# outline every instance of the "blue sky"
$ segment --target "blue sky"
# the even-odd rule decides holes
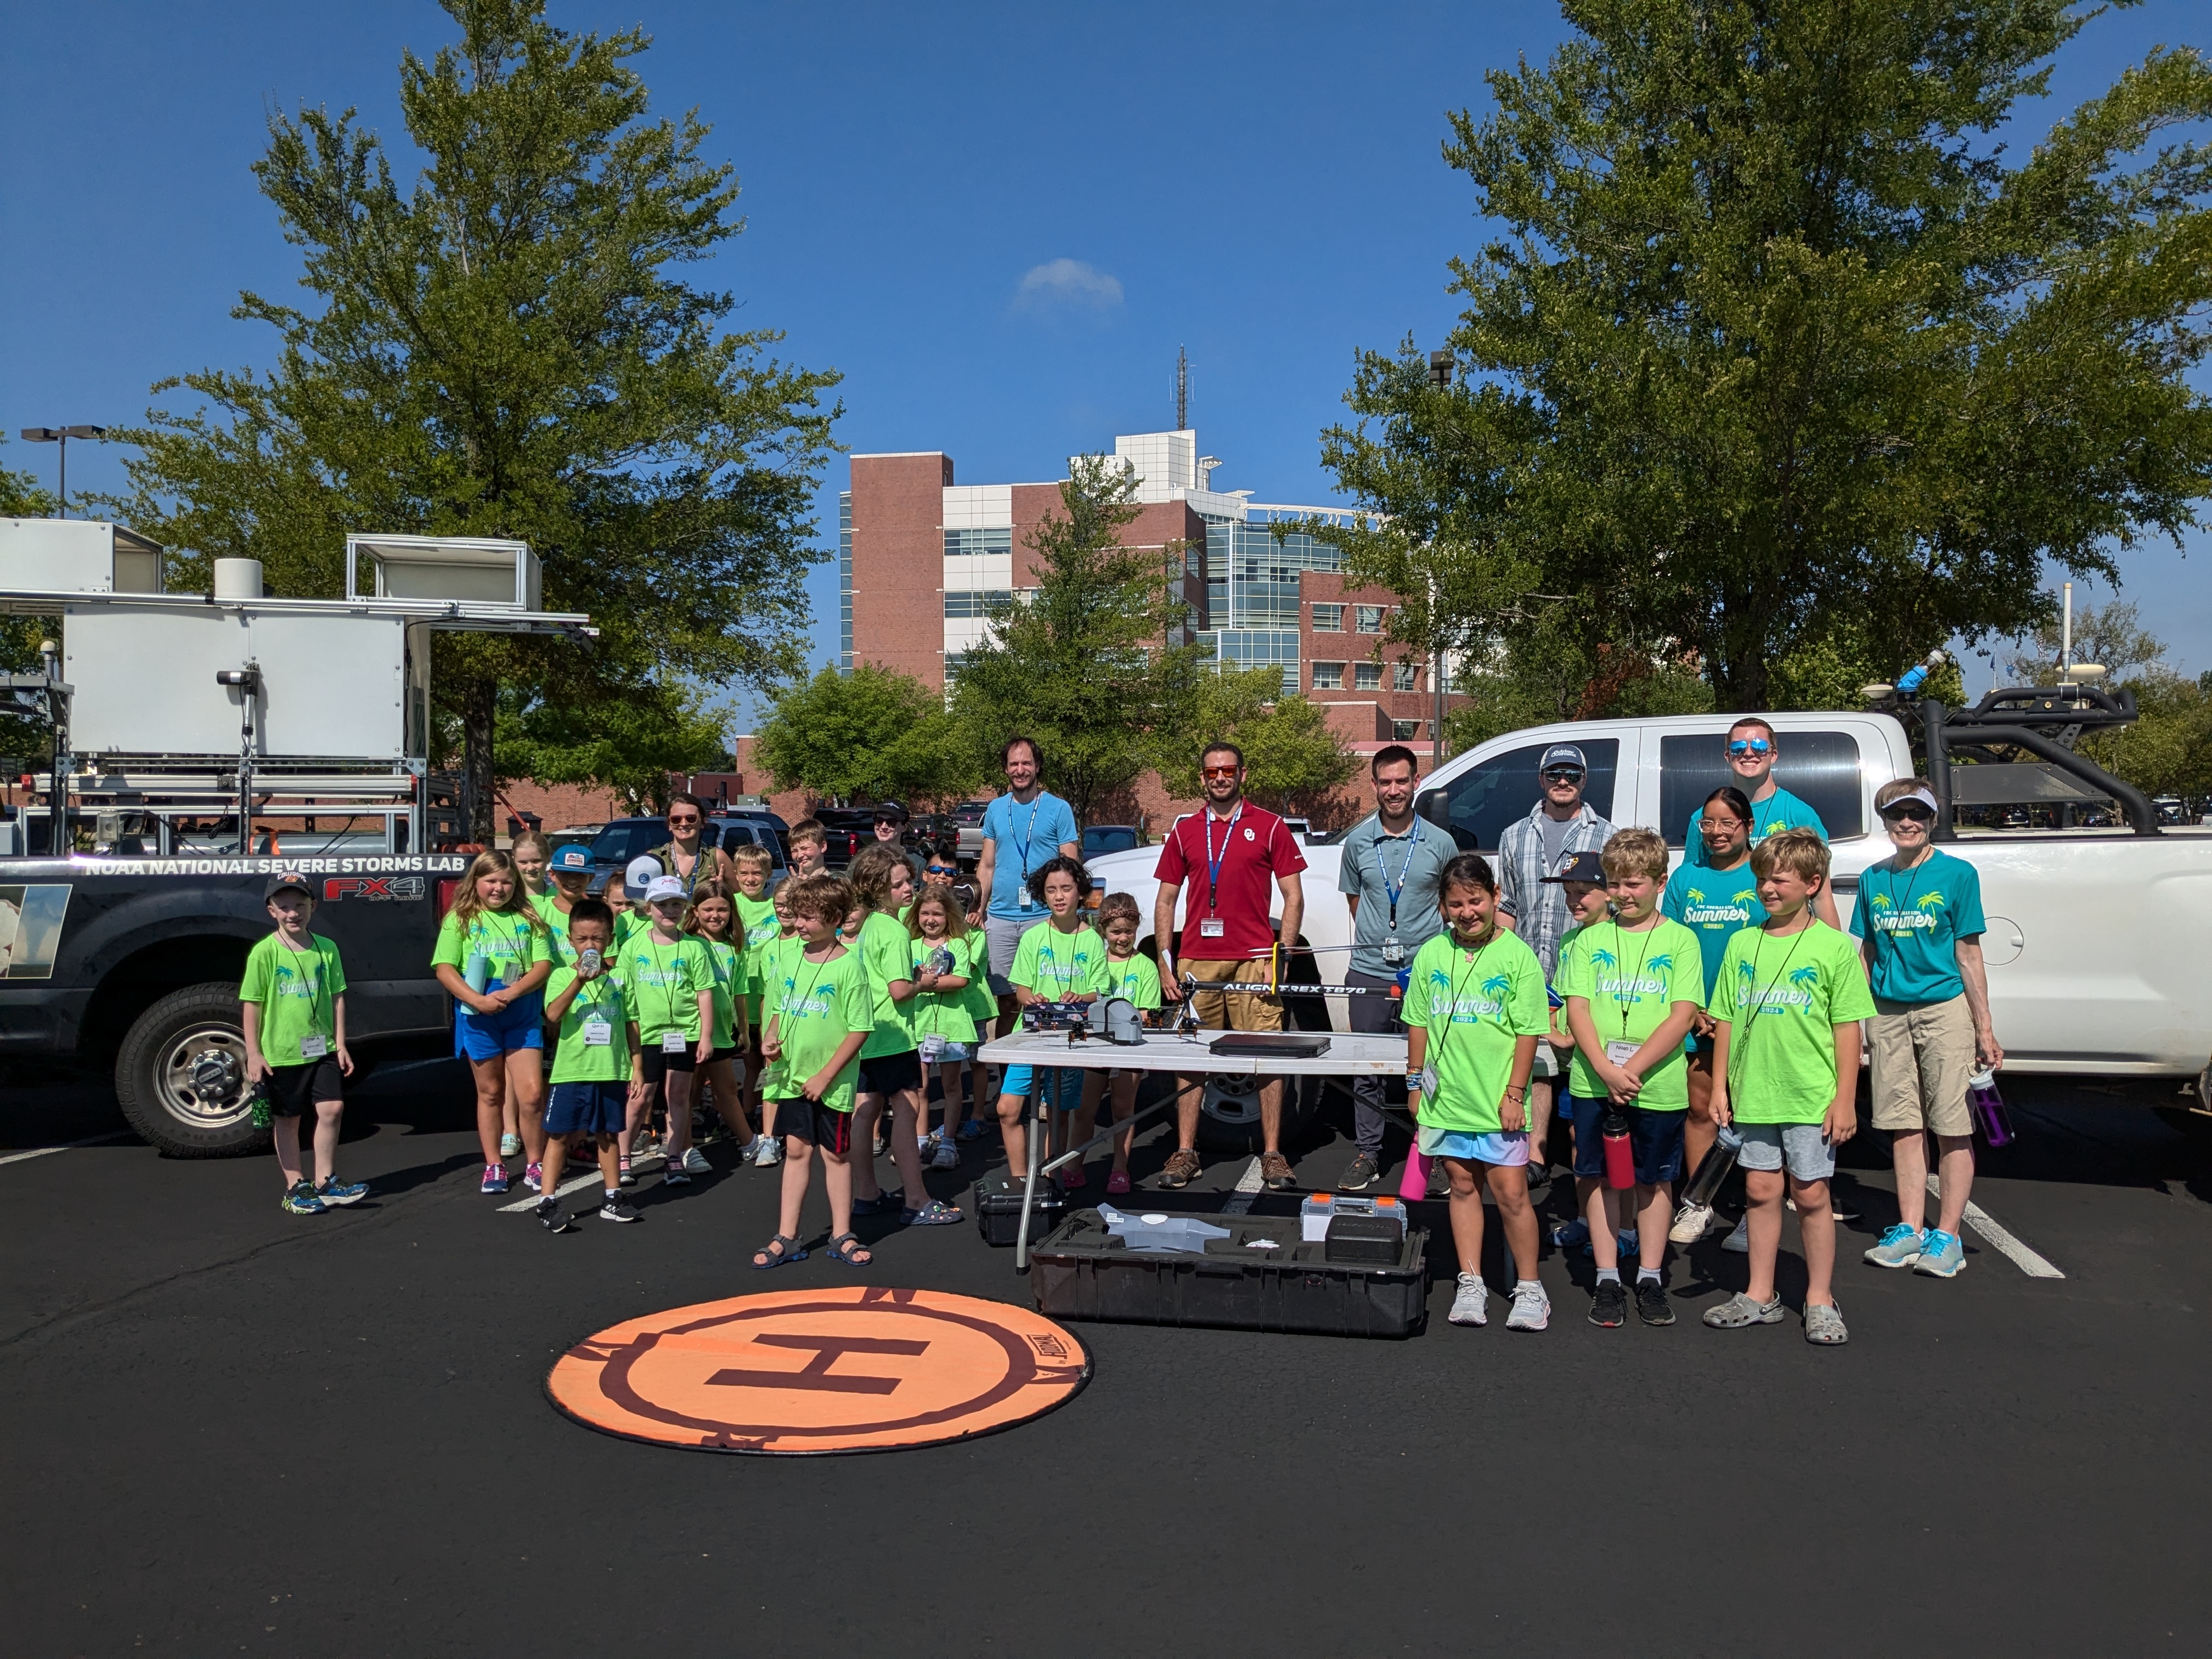
[[[1316,434],[1338,416],[1356,349],[1440,342],[1453,317],[1444,261],[1480,240],[1470,187],[1438,158],[1448,109],[1486,106],[1481,70],[1547,53],[1564,29],[1551,5],[791,5],[553,0],[554,21],[577,31],[644,24],[656,41],[639,66],[663,111],[696,106],[741,178],[748,228],[701,277],[739,296],[741,326],[784,329],[789,359],[845,373],[840,441],[852,451],[946,449],[967,483],[1056,477],[1068,453],[1171,424],[1174,356],[1188,346],[1201,447],[1226,460],[1216,484],[1284,501],[1332,500]],[[428,54],[454,30],[428,0],[183,5],[88,0],[61,8],[0,0],[0,422],[9,434],[0,463],[52,480],[52,448],[12,441],[20,426],[134,421],[157,378],[206,366],[266,366],[270,331],[227,316],[239,289],[289,297],[297,266],[251,175],[270,109],[352,105],[404,150],[394,94],[402,48]],[[2098,19],[2060,61],[2050,104],[2023,115],[2021,143],[2159,42],[2212,44],[2203,7],[2166,0]],[[2151,546],[2129,556],[2125,592],[2190,672],[2212,668],[2212,538],[2197,537],[2189,555]],[[72,444],[71,489],[121,484],[117,453]],[[812,572],[817,658],[835,650],[835,568]],[[821,542],[832,546],[842,459],[825,481]]]

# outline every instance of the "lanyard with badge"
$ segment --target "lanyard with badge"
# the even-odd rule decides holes
[[[1042,792],[1031,804],[1029,819],[1022,833],[1020,876],[1018,884],[1018,907],[1024,910],[1033,909],[1036,901],[1030,890],[1028,878],[1030,872],[1030,859],[1033,848],[1035,824],[1044,797]],[[1009,832],[1008,840],[1012,840],[1013,802],[1009,795],[1006,817]]]
[[[654,938],[648,929],[645,942],[655,970],[657,983],[665,1001],[669,1018],[675,1020],[677,1006],[670,983],[670,970],[661,961]],[[690,1040],[679,1025],[662,1034],[661,1050],[664,1054],[680,1054],[690,1046]],[[682,946],[679,943],[677,960],[681,963]]]
[[[580,1028],[585,1045],[588,1047],[611,1047],[612,1024],[606,1013],[606,999],[600,988],[609,977],[603,973],[591,980],[580,982],[576,1000],[583,1004],[585,1010]]]
[[[1410,836],[1406,838],[1407,850],[1396,883],[1390,880],[1382,841],[1398,837],[1378,837],[1371,843],[1389,902],[1388,933],[1382,945],[1382,958],[1386,965],[1394,969],[1405,964],[1406,952],[1397,933],[1399,902],[1410,872],[1420,836],[1420,820],[1416,817]]]
[[[327,965],[324,961],[320,951],[312,945],[306,951],[293,952],[297,957],[313,957],[318,970],[311,976],[302,972],[300,976],[306,981],[310,1006],[308,1012],[310,1030],[300,1037],[299,1047],[302,1060],[319,1059],[329,1054],[329,1039],[318,1028],[317,1011],[325,981],[325,970]],[[333,997],[332,1017],[334,1024],[335,1015]]]
[[[1752,988],[1747,1012],[1731,1043],[1729,1087],[1733,1095],[1740,1071],[1739,1062],[1747,1046],[1744,1041],[1753,1023],[1769,1011],[1766,997],[1783,981],[1796,952],[1804,936],[1814,931],[1810,925],[1800,929],[1776,973],[1762,988],[1759,983],[1759,968],[1766,933],[1762,927],[1759,939],[1755,945],[1751,969]]]
[[[1203,827],[1208,876],[1208,915],[1200,921],[1200,938],[1217,939],[1224,936],[1226,926],[1218,913],[1218,884],[1224,862],[1231,848],[1244,803],[1241,800],[1228,821],[1220,854],[1216,856],[1212,840],[1212,824],[1215,815],[1209,810],[1203,814]]]
[[[1439,1087],[1437,1064],[1456,1018],[1461,993],[1474,978],[1487,950],[1497,942],[1498,930],[1493,921],[1491,938],[1480,947],[1468,953],[1468,967],[1455,985],[1447,981],[1449,997],[1443,1026],[1426,1054],[1419,1081],[1424,1101],[1434,1102]],[[1473,1023],[1480,1024],[1479,1012]]]
[[[1642,948],[1634,974],[1626,981],[1627,993],[1625,996],[1617,982],[1613,998],[1620,1012],[1622,1028],[1622,1038],[1606,1042],[1606,1053],[1608,1060],[1617,1066],[1624,1066],[1641,1049],[1642,1042],[1628,1035],[1630,1011],[1633,1004],[1640,999],[1640,982],[1652,933],[1658,931],[1656,927],[1644,931]]]

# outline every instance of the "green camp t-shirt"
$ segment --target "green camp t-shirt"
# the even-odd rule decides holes
[[[1039,1000],[1054,1003],[1104,990],[1106,950],[1103,937],[1086,926],[1064,933],[1045,921],[1028,929],[1020,939],[1009,976],[1010,983],[1029,989]]]
[[[309,933],[307,948],[295,951],[273,933],[258,941],[249,952],[240,986],[240,1001],[260,1006],[259,1042],[262,1059],[270,1066],[298,1066],[307,1062],[300,1049],[302,1036],[321,1035],[327,1055],[336,1054],[335,999],[347,989],[337,945],[325,937]]]
[[[769,897],[751,899],[740,893],[734,897],[738,929],[743,937],[748,976],[751,988],[748,995],[748,1011],[754,1030],[759,1029],[763,976],[761,969],[762,948],[779,937],[781,928]]]
[[[735,1000],[749,994],[751,982],[744,952],[734,944],[702,938],[697,941],[706,946],[713,982],[710,988],[714,1016],[713,1042],[717,1049],[735,1046]]]
[[[1986,929],[1976,866],[1965,860],[1936,849],[1910,870],[1896,870],[1893,859],[1871,867],[1861,875],[1850,930],[1863,939],[1871,924],[1875,940],[1872,953],[1872,989],[1886,1000],[1917,1005],[1945,1002],[1965,994],[1956,957],[1957,940],[1980,936]]]
[[[557,965],[574,966],[578,954],[568,939],[569,914],[559,908],[555,893],[550,890],[544,893],[526,896],[531,907],[547,926],[551,959]]]
[[[1803,828],[1814,830],[1825,842],[1828,839],[1825,826],[1815,810],[1778,785],[1770,796],[1753,803],[1753,820],[1748,843],[1753,848],[1773,835],[1787,829]],[[1703,803],[1691,815],[1684,836],[1684,865],[1706,867],[1709,856],[1699,825],[1705,813]]]
[[[1518,1037],[1543,1036],[1549,1027],[1541,963],[1526,941],[1501,927],[1488,942],[1473,952],[1460,947],[1447,933],[1430,938],[1414,955],[1401,1005],[1402,1023],[1428,1032],[1424,1066],[1435,1071],[1438,1085],[1434,1097],[1422,1097],[1417,1117],[1422,1126],[1470,1133],[1494,1133],[1502,1131],[1501,1105],[1511,1073]]]
[[[548,1002],[556,1000],[572,983],[580,987],[561,1020],[550,1082],[556,1085],[573,1082],[622,1082],[629,1079],[632,1072],[629,1028],[635,1017],[618,971],[605,971],[581,983],[573,967],[562,966],[555,968],[547,985]],[[594,1039],[599,1027],[605,1027],[604,1036]]]
[[[780,935],[769,939],[760,948],[753,981],[764,1008],[759,1030],[764,1034],[767,1017],[780,1006],[783,995],[793,987],[792,969],[798,964],[805,943],[795,936],[787,938]],[[779,1060],[764,1060],[758,1085],[763,1099],[780,1098],[783,1062]]]
[[[711,988],[714,978],[704,941],[687,936],[671,945],[648,929],[638,933],[619,951],[623,975],[647,1051],[660,1050],[663,1034],[672,1030],[682,1031],[690,1044],[696,1045],[701,1035],[697,994]]]
[[[1603,1045],[1628,1040],[1640,1045],[1673,1013],[1674,1003],[1703,1003],[1703,960],[1697,937],[1682,925],[1662,917],[1649,929],[1632,933],[1610,919],[1583,929],[1571,957],[1563,952],[1559,992],[1564,998],[1585,998],[1598,1040]],[[1647,1109],[1686,1111],[1688,1103],[1684,1053],[1679,1046],[1646,1073],[1634,1103]],[[1608,1091],[1578,1048],[1571,1066],[1570,1092],[1584,1098],[1607,1099]]]
[[[1162,988],[1157,967],[1150,959],[1138,953],[1126,959],[1107,958],[1104,969],[1106,981],[1102,993],[1108,997],[1126,999],[1139,1010],[1158,1010],[1162,1006]]]
[[[1660,909],[1666,917],[1687,927],[1698,939],[1705,981],[1701,1003],[1710,999],[1730,937],[1745,927],[1762,926],[1767,914],[1757,897],[1757,883],[1747,860],[1732,870],[1723,871],[1685,863],[1674,872],[1663,893]]]
[[[450,912],[442,919],[431,959],[433,967],[449,965],[465,975],[468,957],[482,954],[489,962],[485,990],[515,984],[534,964],[552,959],[552,948],[544,927],[532,927],[536,911],[520,908],[507,912],[479,911],[465,925],[457,913]]]
[[[954,991],[918,991],[911,1005],[913,1030],[918,1040],[934,1035],[951,1042],[972,1043],[976,1038],[976,1026],[969,998],[968,986]],[[978,971],[975,957],[984,935],[976,933],[934,941],[919,937],[910,939],[911,967],[918,980],[920,972],[940,950],[950,954],[952,965],[942,971],[971,981]]]
[[[1871,1017],[1875,1011],[1856,948],[1846,936],[1817,921],[1798,933],[1778,937],[1763,928],[1746,929],[1732,937],[1707,1011],[1715,1020],[1731,1023],[1727,1091],[1733,1115],[1739,1122],[1758,1124],[1822,1123],[1838,1090],[1834,1026]]]
[[[782,1052],[774,1087],[768,1098],[800,1099],[805,1084],[823,1069],[850,1032],[871,1032],[876,1029],[874,995],[859,951],[845,948],[831,960],[821,963],[805,961],[802,946],[784,959],[785,981],[769,989],[769,1008]],[[854,1109],[860,1055],[856,1054],[823,1094],[822,1103],[834,1111],[849,1113]]]
[[[856,946],[874,998],[874,1018],[870,1037],[861,1051],[863,1059],[907,1053],[917,1047],[910,1012],[911,999],[904,1005],[894,1000],[889,988],[894,981],[910,979],[912,969],[908,935],[893,915],[872,911],[864,918]]]

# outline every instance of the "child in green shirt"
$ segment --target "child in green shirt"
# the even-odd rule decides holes
[[[903,1225],[948,1225],[960,1219],[960,1210],[931,1196],[925,1188],[920,1131],[924,1106],[924,1079],[912,1018],[916,989],[910,935],[900,915],[914,901],[913,867],[896,844],[878,840],[855,854],[846,875],[864,915],[854,943],[875,998],[875,1024],[861,1051],[855,1131],[873,1152],[890,1152],[902,1181],[899,1191],[884,1192],[877,1182],[872,1157],[854,1166],[854,1214],[898,1213]],[[887,1105],[888,1124],[877,1127]]]
[[[1101,902],[1097,914],[1106,947],[1105,980],[1101,996],[1127,1000],[1143,1015],[1155,1015],[1163,1005],[1162,991],[1157,965],[1135,950],[1142,921],[1135,898],[1128,893],[1109,893]],[[1133,1116],[1139,1074],[1132,1068],[1115,1068],[1110,1071],[1087,1070],[1083,1107],[1073,1137],[1078,1144],[1090,1138],[1100,1093],[1110,1095],[1110,1121],[1119,1125]],[[1133,1136],[1126,1133],[1114,1140],[1111,1169],[1105,1188],[1109,1194],[1126,1194],[1132,1189],[1127,1165]]]
[[[746,1054],[752,1046],[746,1004],[756,1000],[747,948],[737,929],[738,912],[733,896],[714,880],[695,885],[684,926],[685,933],[706,945],[713,981],[711,988],[713,1053],[699,1068],[726,1131],[737,1141],[739,1164],[750,1164],[759,1150],[744,1105],[742,1090]],[[712,1167],[696,1146],[686,1153],[685,1166],[691,1174],[702,1174]]]
[[[1766,921],[1730,937],[1707,1009],[1717,1024],[1712,1101],[1717,1124],[1735,1121],[1743,1139],[1738,1163],[1746,1173],[1750,1273],[1748,1287],[1705,1313],[1705,1323],[1725,1330],[1781,1322],[1784,1314],[1775,1285],[1785,1186],[1796,1211],[1808,1279],[1804,1318],[1806,1340],[1821,1346],[1842,1345],[1848,1334],[1832,1290],[1836,1231],[1829,1189],[1837,1147],[1854,1135],[1861,1035],[1858,1024],[1875,1011],[1853,941],[1815,916],[1814,904],[1827,881],[1830,851],[1819,835],[1793,828],[1771,836],[1753,849],[1752,865]]]
[[[798,1233],[811,1169],[819,1152],[832,1220],[828,1254],[848,1267],[869,1266],[873,1255],[850,1231],[853,1206],[854,1112],[860,1050],[875,1026],[874,998],[858,955],[837,941],[836,930],[854,903],[850,887],[825,872],[800,878],[779,889],[794,927],[799,950],[778,960],[787,978],[771,977],[766,994],[763,1049],[770,1069],[768,1087],[785,1144],[777,1235],[752,1255],[754,1267],[767,1270],[807,1256]]]
[[[737,889],[732,898],[737,911],[736,929],[745,956],[745,969],[750,986],[746,997],[747,1043],[742,1080],[743,1094],[749,1108],[757,1112],[763,1100],[759,1084],[763,1064],[758,1048],[763,1020],[763,950],[782,932],[769,890],[775,857],[768,847],[748,843],[731,854]],[[754,1162],[758,1165],[760,1152],[767,1150],[770,1133],[764,1121],[755,1145]]]
[[[346,982],[337,948],[330,939],[308,931],[315,904],[305,877],[282,873],[267,882],[264,899],[276,929],[250,951],[240,985],[248,1087],[259,1085],[271,1115],[272,1139],[285,1188],[281,1206],[291,1214],[313,1214],[358,1201],[368,1191],[365,1184],[338,1182],[333,1171],[343,1115],[342,1078],[355,1069],[346,1045],[343,999]],[[311,1106],[315,1116],[313,1182],[301,1171],[299,1119]]]
[[[1046,908],[1049,918],[1028,928],[1020,938],[1008,976],[1018,1006],[1024,1008],[1034,1003],[1077,1003],[1094,1000],[1106,984],[1105,942],[1080,920],[1079,907],[1085,872],[1077,860],[1057,854],[1030,872],[1027,884],[1033,899]],[[1022,1121],[1024,1103],[1034,1089],[1041,1109],[1050,1107],[1057,1132],[1046,1142],[1055,1152],[1065,1148],[1066,1115],[1081,1103],[1084,1085],[1080,1068],[1053,1068],[1014,1065],[1006,1068],[997,1107],[1010,1171],[1027,1170],[1027,1145]],[[1061,1184],[1073,1191],[1086,1183],[1079,1164],[1061,1171]]]
[[[619,951],[623,977],[640,1028],[647,1100],[634,1110],[626,1128],[620,1167],[627,1185],[635,1182],[629,1160],[656,1098],[665,1100],[664,1186],[690,1185],[693,1173],[686,1165],[696,1073],[714,1056],[714,974],[705,944],[682,932],[689,900],[679,878],[655,877],[643,896],[653,923],[633,935]]]
[[[914,980],[917,988],[911,1014],[921,1065],[936,1067],[943,1104],[942,1127],[922,1141],[933,1168],[952,1170],[961,1165],[957,1139],[975,1138],[964,1133],[967,1101],[961,1085],[963,1069],[978,1038],[969,990],[977,974],[976,952],[982,936],[972,933],[950,886],[935,884],[924,887],[911,908],[908,926]]]
[[[556,1033],[550,1093],[544,1116],[544,1190],[534,1212],[550,1233],[564,1232],[570,1222],[556,1194],[566,1158],[595,1147],[605,1192],[598,1214],[605,1222],[629,1223],[639,1218],[622,1192],[619,1136],[651,1097],[644,1078],[636,1012],[611,948],[616,915],[605,901],[586,897],[575,901],[566,916],[574,960],[554,969],[549,982],[545,1017]]]
[[[435,977],[454,1000],[456,1050],[469,1060],[475,1086],[479,1139],[485,1161],[479,1190],[485,1194],[504,1194],[510,1182],[505,1160],[519,1149],[526,1154],[525,1183],[532,1192],[540,1188],[544,1079],[543,989],[555,961],[549,928],[523,895],[520,876],[508,853],[494,848],[477,854],[462,878],[452,907],[441,922],[431,959]]]

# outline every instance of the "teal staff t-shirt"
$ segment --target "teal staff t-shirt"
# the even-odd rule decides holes
[[[1661,908],[1663,915],[1686,927],[1698,938],[1704,970],[1704,1001],[1710,1000],[1729,939],[1743,927],[1762,926],[1768,916],[1757,895],[1757,882],[1747,859],[1733,869],[1725,871],[1685,863],[1672,874],[1662,896]]]
[[[1871,867],[1861,875],[1850,929],[1857,939],[1873,938],[1871,976],[1873,994],[1886,1000],[1921,1005],[1945,1002],[1964,994],[1956,958],[1956,941],[1981,935],[1986,929],[1976,867],[1966,860],[1937,849],[1908,871],[1895,870],[1893,859]]]
[[[1772,835],[1785,829],[1802,828],[1813,830],[1825,842],[1828,838],[1825,825],[1814,809],[1778,785],[1770,797],[1753,803],[1753,820],[1748,845],[1754,848]],[[1709,868],[1708,854],[1699,825],[1705,813],[1703,802],[1693,811],[1685,831],[1685,865]]]

